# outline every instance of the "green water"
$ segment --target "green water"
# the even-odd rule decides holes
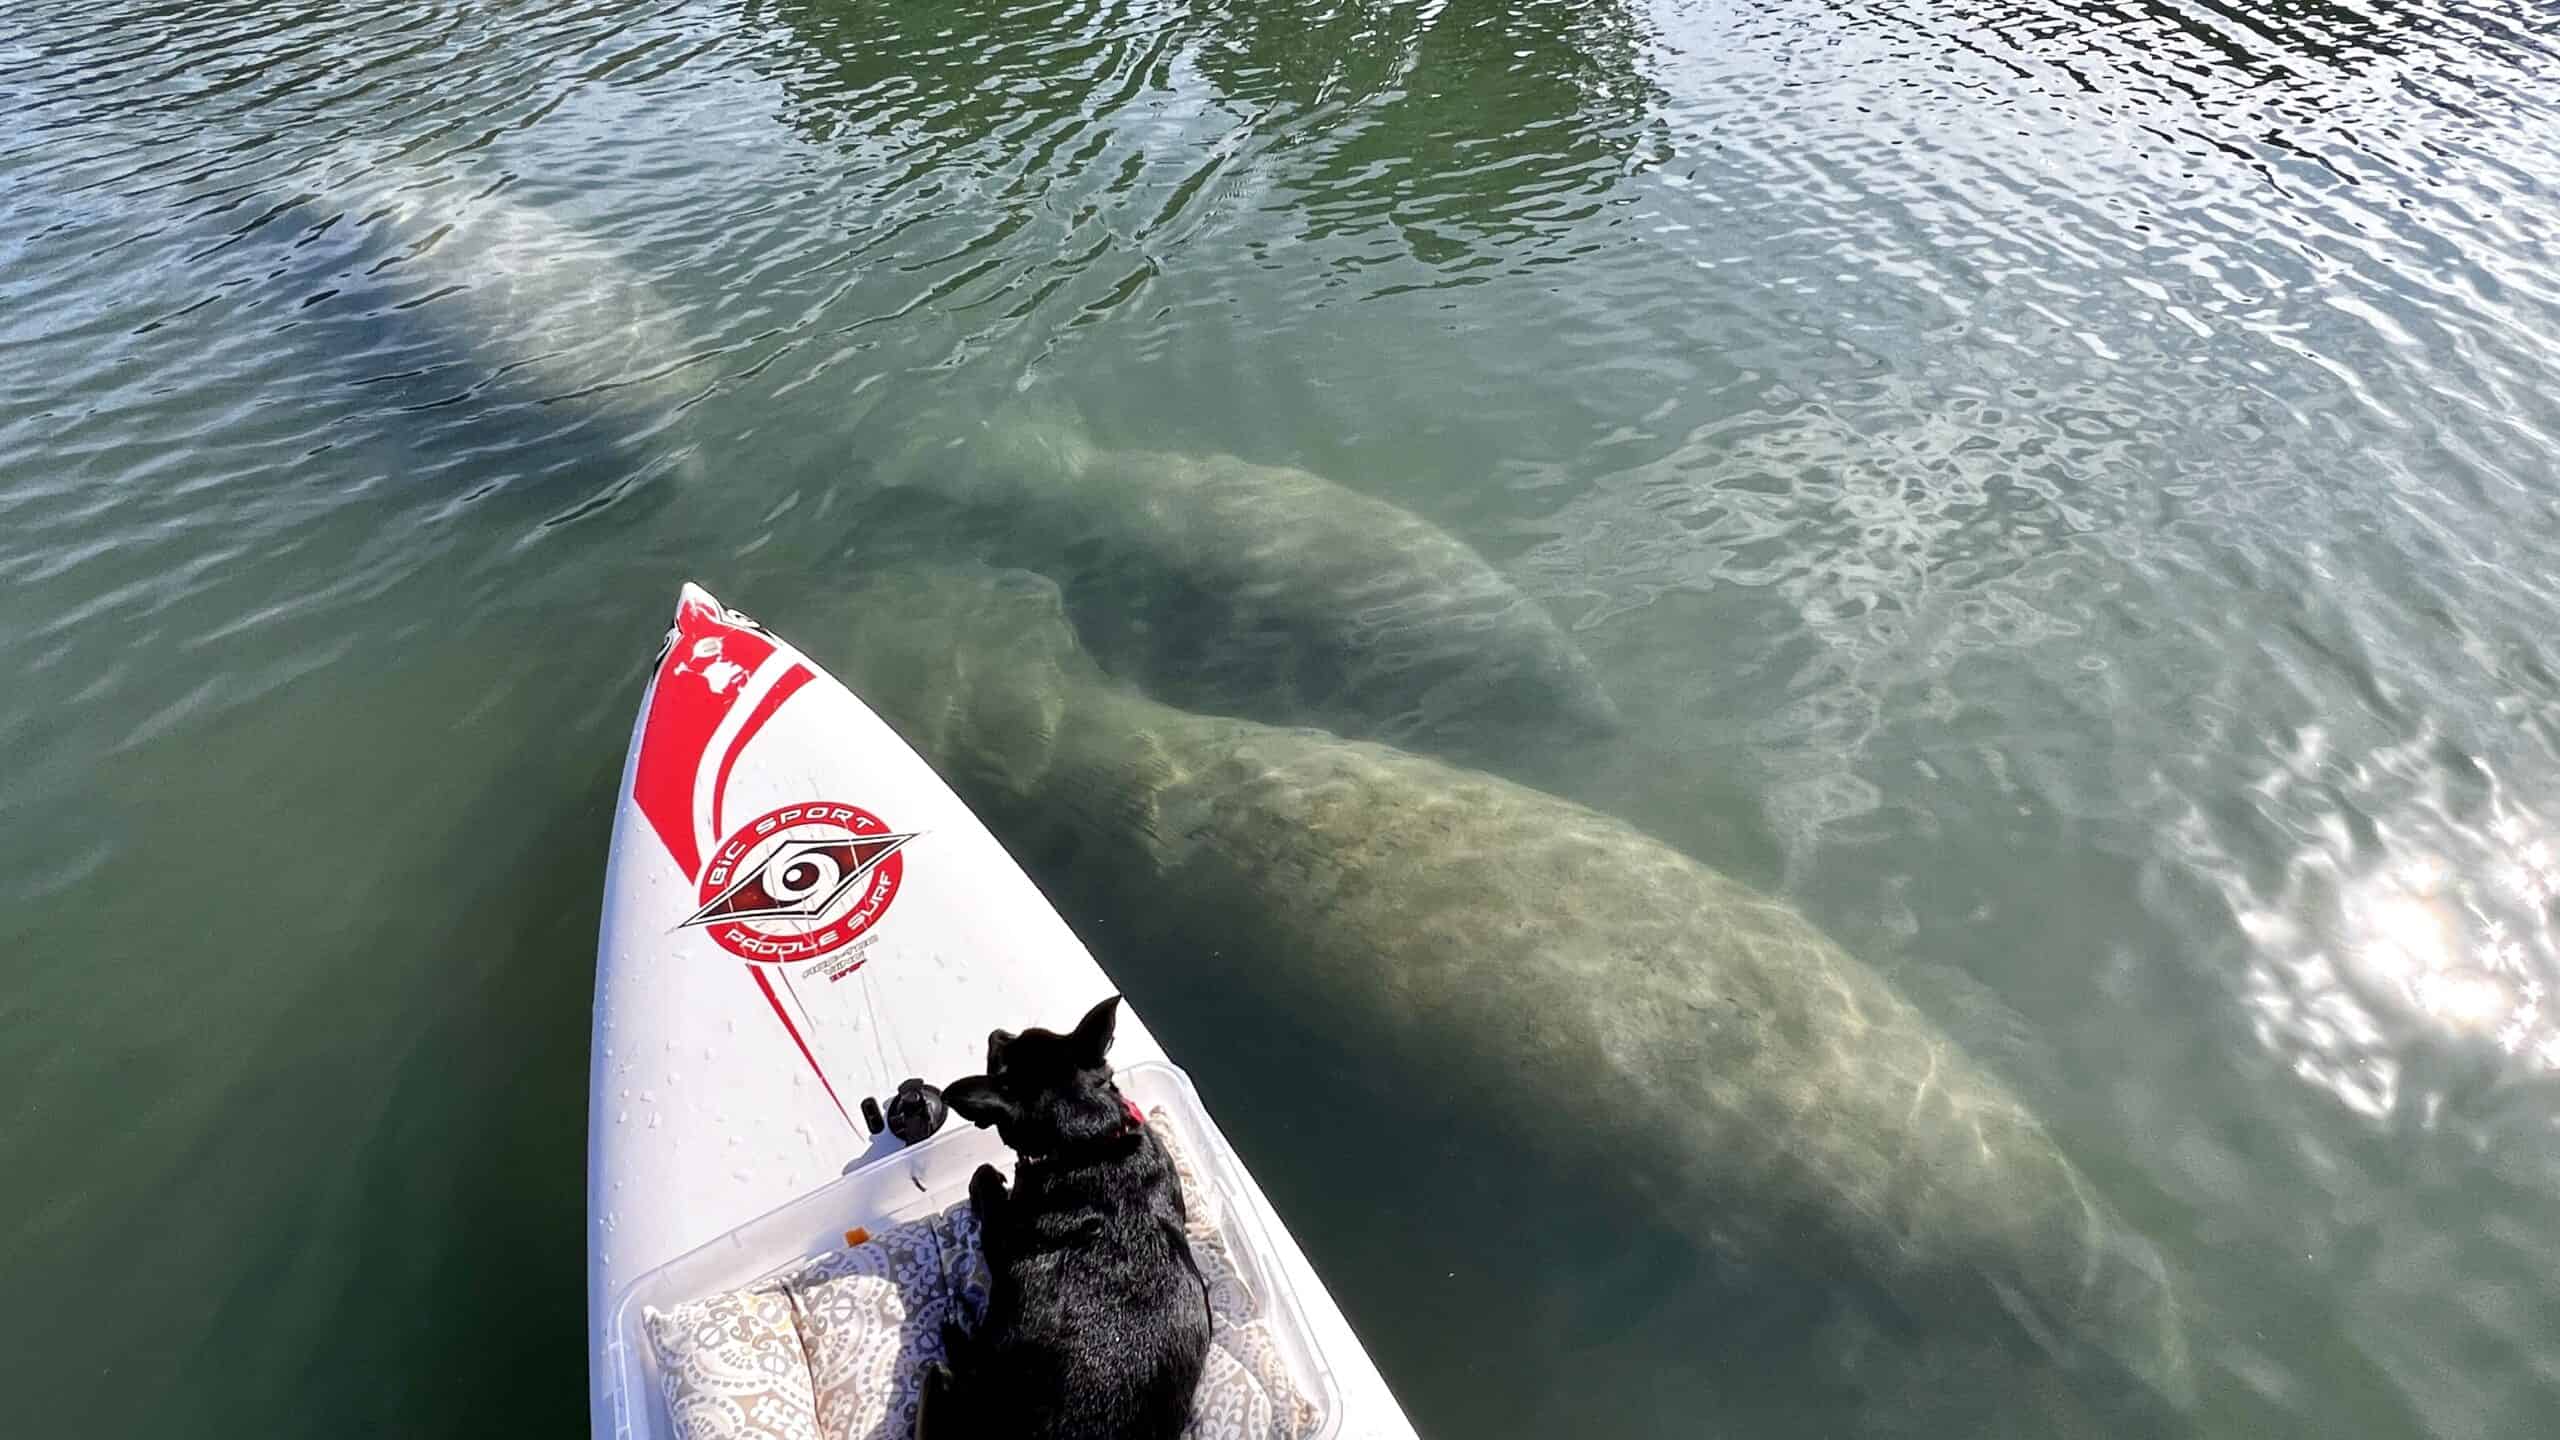
[[[1462,535],[1571,627],[1628,720],[1614,739],[1478,757],[1611,811],[1798,904],[2004,1072],[2181,1276],[2203,1398],[2170,1434],[2509,1437],[2560,1417],[2560,938],[2560,655],[2551,569],[2560,530],[2560,74],[2546,5],[2030,0],[1941,4],[780,3],[73,6],[34,0],[0,14],[0,1094],[0,1373],[14,1432],[76,1435],[573,1433],[584,1425],[582,1142],[592,936],[612,788],[644,669],[683,577],[829,654],[851,555],[891,517],[864,478],[913,418],[1037,403],[1115,446],[1233,453],[1319,471]],[[1522,1188],[1428,1182],[1478,1171],[1503,1117],[1392,1139],[1307,1104],[1286,1046],[1174,1005],[1148,1012],[1272,1193],[1426,1435],[1905,1436],[2064,1430],[2070,1400],[1856,1295],[1623,1231]],[[482,216],[518,206],[594,239],[568,260],[646,286],[654,322],[604,337],[493,322]],[[1107,967],[1120,925],[1061,894]]]

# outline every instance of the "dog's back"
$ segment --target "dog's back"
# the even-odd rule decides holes
[[[1117,1000],[1100,1005],[1069,1035],[1040,1031],[990,1037],[990,1074],[957,1082],[943,1093],[952,1112],[995,1127],[1019,1157],[1011,1189],[992,1167],[982,1167],[970,1186],[992,1279],[986,1315],[972,1332],[946,1335],[950,1370],[929,1379],[921,1440],[1176,1440],[1187,1423],[1211,1335],[1204,1283],[1187,1244],[1179,1180],[1161,1143],[1111,1083],[1105,1061]]]

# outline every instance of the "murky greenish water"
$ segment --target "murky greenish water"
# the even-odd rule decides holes
[[[1617,738],[1476,757],[1604,808],[1800,905],[2012,1080],[2179,1276],[2202,1397],[2166,1434],[2505,1437],[2550,1432],[2560,1408],[2559,660],[2552,564],[2560,538],[2560,75],[2547,4],[2351,3],[1278,3],[69,4],[32,0],[0,17],[0,1080],[0,1367],[17,1427],[69,1435],[571,1433],[584,1425],[581,1164],[591,947],[611,791],[644,667],[684,576],[830,654],[855,556],[898,515],[868,477],[917,416],[1072,412],[1103,443],[1301,464],[1467,538],[1571,626],[1627,716]],[[1381,1135],[1270,1037],[1152,980],[1180,958],[1115,950],[1122,919],[1042,875],[1204,1087],[1427,1435],[1798,1436],[2075,1433],[2070,1387],[1744,1255],[1693,1256],[1504,1161],[1499,1114]],[[624,324],[585,334],[539,323],[631,302]],[[613,303],[501,304],[519,282]]]

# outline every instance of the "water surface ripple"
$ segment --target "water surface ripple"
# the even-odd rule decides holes
[[[1306,0],[640,0],[80,6],[30,0],[0,34],[0,696],[0,1082],[0,1277],[15,1412],[69,1434],[570,1432],[583,1424],[581,1163],[595,881],[636,686],[677,580],[693,576],[825,654],[859,618],[835,598],[889,514],[874,471],[924,418],[1071,414],[1102,444],[1298,464],[1412,509],[1468,540],[1575,627],[1630,721],[1616,740],[1491,757],[1790,896],[2004,1071],[2177,1271],[2205,1393],[2164,1435],[2490,1437],[2546,1432],[2560,1401],[2560,669],[2551,558],[2560,535],[2560,6],[2451,0],[1958,0],[1951,4]],[[1120,920],[1061,894],[1211,1098],[1426,1433],[1808,1436],[2098,1433],[2073,1385],[1912,1326],[1878,1300],[1626,1229],[1569,1177],[1504,1172],[1501,1115],[1440,1135],[1380,1134],[1308,1105],[1287,1045],[1156,982],[1179,957],[1113,951]]]

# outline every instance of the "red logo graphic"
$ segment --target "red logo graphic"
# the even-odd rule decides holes
[[[777,964],[810,960],[840,949],[868,930],[883,916],[903,884],[903,849],[916,833],[894,832],[874,814],[852,805],[812,802],[780,807],[738,827],[711,852],[699,878],[700,908],[678,928],[706,927],[712,939],[732,953],[752,962]]]

